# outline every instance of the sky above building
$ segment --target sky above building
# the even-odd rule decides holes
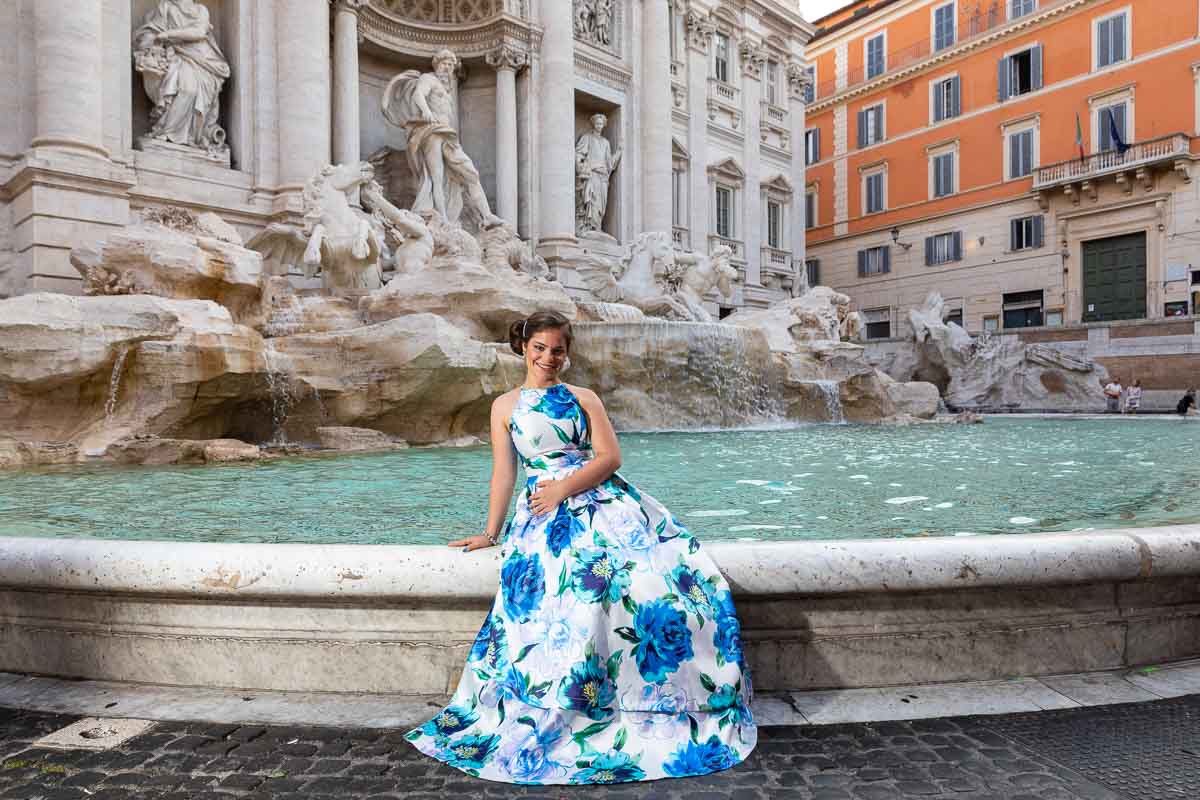
[[[808,21],[814,21],[834,10],[848,4],[849,0],[799,0],[799,7],[801,15]]]

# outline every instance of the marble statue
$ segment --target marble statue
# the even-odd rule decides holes
[[[465,204],[477,216],[483,229],[502,222],[492,212],[475,166],[461,145],[458,132],[454,126],[454,74],[460,62],[453,52],[443,49],[434,56],[432,74],[410,69],[394,77],[385,88],[381,109],[390,123],[406,129],[408,136],[406,154],[409,165],[418,182],[418,191],[412,210],[419,214],[431,210],[439,213],[452,223],[457,223]]]
[[[349,198],[357,189],[373,180],[373,170],[368,162],[327,165],[306,183],[303,195],[305,209],[304,228],[307,242],[302,261],[309,278],[321,273],[324,288],[335,291],[346,290],[374,290],[381,286],[380,264],[381,246],[377,236],[365,216],[351,205]]]
[[[622,156],[620,147],[614,152],[609,142],[602,134],[607,122],[607,116],[597,113],[591,117],[592,130],[582,135],[576,144],[576,231],[578,235],[601,230],[608,199],[610,179]]]
[[[421,216],[411,211],[398,208],[387,199],[379,183],[371,179],[361,190],[361,199],[383,231],[383,244],[391,249],[386,260],[390,260],[397,276],[413,274],[424,270],[431,265],[434,249],[434,239],[432,233]]]
[[[535,253],[531,244],[520,239],[515,228],[511,223],[506,222],[481,233],[480,237],[483,250],[483,265],[495,274],[504,275],[510,271],[528,275],[536,279],[550,281],[554,280],[554,276],[545,259]]]
[[[737,270],[731,265],[732,249],[725,245],[718,245],[708,257],[690,253],[676,253],[676,264],[685,266],[681,272],[675,292],[689,311],[693,321],[706,322],[714,321],[709,311],[703,307],[704,299],[712,289],[716,289],[725,297],[732,299],[733,293],[733,283],[737,277]]]
[[[809,283],[807,266],[802,260],[794,259],[793,263],[794,267],[793,276],[790,291],[790,297],[795,298],[800,297],[807,293],[811,287]]]
[[[216,42],[207,8],[194,0],[160,0],[157,6],[149,12],[135,32],[133,45],[135,69],[142,74],[145,91],[154,105],[151,115],[152,125],[149,138],[200,149],[214,156],[228,156],[225,131],[218,124],[220,92],[223,84],[231,75],[230,66]]]
[[[672,288],[670,276],[678,274],[676,263],[677,256],[670,234],[663,232],[647,232],[639,235],[618,265],[612,265],[609,260],[593,256],[591,261],[574,265],[586,286],[600,301],[634,306],[647,315],[682,321],[694,321],[693,313]]]

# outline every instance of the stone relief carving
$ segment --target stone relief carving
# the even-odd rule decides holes
[[[434,73],[424,73],[412,69],[395,76],[386,87],[382,102],[383,114],[392,124],[405,128],[408,134],[406,157],[418,184],[418,191],[412,210],[420,214],[434,210],[451,223],[457,223],[465,204],[474,213],[484,228],[499,224],[502,220],[492,213],[477,170],[460,143],[458,132],[454,126],[454,75],[460,60],[450,50],[441,50],[433,58]]]
[[[711,44],[712,38],[716,30],[715,26],[708,16],[695,10],[688,10],[684,20],[685,30],[689,46],[702,52],[707,53]]]
[[[154,107],[151,113],[152,126],[147,138],[198,149],[217,159],[229,160],[229,150],[225,132],[218,123],[220,90],[232,71],[216,41],[207,8],[194,0],[162,0],[146,16],[134,33],[133,51],[135,68],[142,75],[144,88]]]
[[[518,72],[529,63],[529,56],[528,51],[514,47],[506,43],[498,46],[485,54],[485,61],[492,69],[497,70],[507,68]]]
[[[418,22],[438,24],[466,24],[483,21],[499,15],[507,11],[522,17],[526,17],[525,0],[375,0],[381,7],[399,17]]]
[[[613,0],[574,0],[574,32],[577,39],[606,48],[611,48],[615,45],[614,30],[615,21]]]
[[[609,142],[602,134],[607,122],[607,117],[601,113],[591,116],[592,130],[582,135],[576,144],[576,234],[581,235],[602,229],[602,223],[608,200],[611,176],[623,155],[620,147],[614,152]]]

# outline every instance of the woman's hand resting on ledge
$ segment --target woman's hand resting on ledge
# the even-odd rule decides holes
[[[462,548],[464,552],[469,552],[474,550],[487,548],[497,544],[486,534],[478,535],[453,541],[447,544],[450,547],[458,547]]]

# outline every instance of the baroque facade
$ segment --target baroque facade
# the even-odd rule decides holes
[[[304,185],[327,164],[368,161],[391,200],[407,209],[417,189],[406,151],[409,130],[387,119],[385,96],[394,77],[410,69],[429,74],[437,53],[449,49],[458,61],[443,77],[453,99],[451,124],[494,213],[532,241],[574,294],[587,294],[571,265],[593,254],[613,258],[645,231],[672,232],[678,249],[705,254],[729,246],[740,281],[723,306],[760,305],[787,293],[803,252],[803,55],[811,30],[791,4],[773,0],[74,0],[18,0],[0,6],[0,103],[10,122],[0,130],[0,297],[40,290],[78,292],[80,277],[67,258],[72,247],[101,240],[150,206],[173,205],[217,213],[249,239],[272,223],[295,223],[304,212]],[[584,147],[593,160],[577,157],[577,144],[588,135],[605,137],[611,147]],[[587,214],[576,213],[580,194],[590,196]],[[595,201],[607,180],[608,202]]]
[[[920,307],[931,290],[942,293],[950,318],[974,332],[1194,315],[1200,296],[1200,262],[1193,253],[1200,238],[1200,181],[1193,179],[1200,148],[1200,14],[1191,0],[898,0],[880,5],[855,2],[821,20],[807,51],[815,78],[806,135],[809,271],[853,298],[872,338],[907,335],[909,310]]]

